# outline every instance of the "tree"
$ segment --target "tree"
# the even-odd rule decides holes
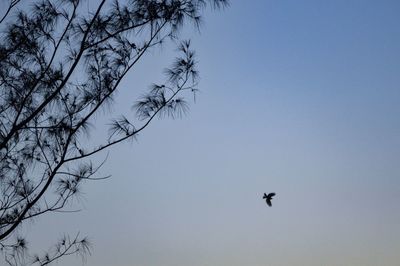
[[[188,106],[181,93],[188,92],[195,94],[198,76],[194,51],[190,47],[190,41],[181,41],[179,47],[180,55],[166,72],[167,78],[165,83],[152,85],[150,91],[137,101],[134,107],[136,120],[121,116],[113,119],[110,125],[108,138],[97,146],[87,146],[80,140],[84,134],[90,133],[89,124],[104,106],[110,104],[121,82],[148,51],[171,39],[179,40],[178,30],[187,22],[192,22],[198,28],[203,8],[208,5],[218,8],[226,6],[228,0],[100,0],[92,13],[83,11],[81,0],[49,0],[31,1],[29,8],[17,8],[25,0],[11,0],[0,20],[1,33],[0,52],[0,248],[8,265],[18,265],[25,257],[26,241],[16,233],[25,222],[48,213],[62,210],[79,192],[84,181],[99,179],[95,175],[100,165],[94,166],[90,160],[92,156],[121,142],[133,138],[147,126],[157,116],[179,116],[187,111]],[[34,257],[33,264],[46,265],[63,256],[79,252],[83,254],[89,252],[89,244],[85,238],[66,236],[60,240],[47,255]]]

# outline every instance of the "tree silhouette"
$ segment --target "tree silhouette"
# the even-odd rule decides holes
[[[179,40],[178,30],[187,22],[193,22],[197,28],[201,20],[201,11],[208,5],[218,8],[226,6],[228,0],[116,0],[112,1],[100,0],[92,12],[84,11],[81,0],[51,0],[29,1],[29,8],[21,5],[25,0],[11,0],[0,17],[1,40],[0,45],[0,248],[8,265],[18,265],[26,259],[27,241],[15,234],[24,222],[44,214],[62,210],[78,194],[84,181],[99,179],[94,176],[101,165],[94,166],[90,160],[92,156],[118,143],[134,137],[145,128],[157,116],[179,116],[186,112],[188,107],[182,92],[196,93],[197,75],[195,54],[190,47],[190,41],[180,41],[180,55],[166,72],[167,77],[165,84],[154,84],[148,93],[134,104],[136,119],[129,120],[125,115],[115,118],[110,125],[108,138],[98,145],[90,146],[80,140],[84,134],[90,133],[89,124],[107,104],[112,104],[113,97],[120,83],[148,51],[171,39]],[[31,263],[39,265],[46,265],[63,256],[76,253],[85,254],[90,251],[87,238],[64,236],[46,255],[33,257]]]

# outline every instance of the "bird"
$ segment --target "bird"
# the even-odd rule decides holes
[[[265,199],[268,206],[271,207],[272,205],[271,201],[272,199],[276,194],[273,192],[271,193],[268,194],[268,195],[265,193],[264,192],[263,199]]]

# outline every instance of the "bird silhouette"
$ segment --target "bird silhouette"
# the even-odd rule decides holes
[[[265,192],[263,198],[264,200],[265,198],[267,205],[271,207],[272,205],[271,201],[272,199],[276,194],[272,192],[273,193],[269,193],[268,196]]]

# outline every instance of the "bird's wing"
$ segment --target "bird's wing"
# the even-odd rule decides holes
[[[264,192],[263,199],[267,198],[266,192],[265,194]]]
[[[268,196],[270,198],[274,197],[276,194],[274,193],[269,193]]]
[[[269,199],[266,200],[267,205],[271,207],[272,205],[271,200]]]

